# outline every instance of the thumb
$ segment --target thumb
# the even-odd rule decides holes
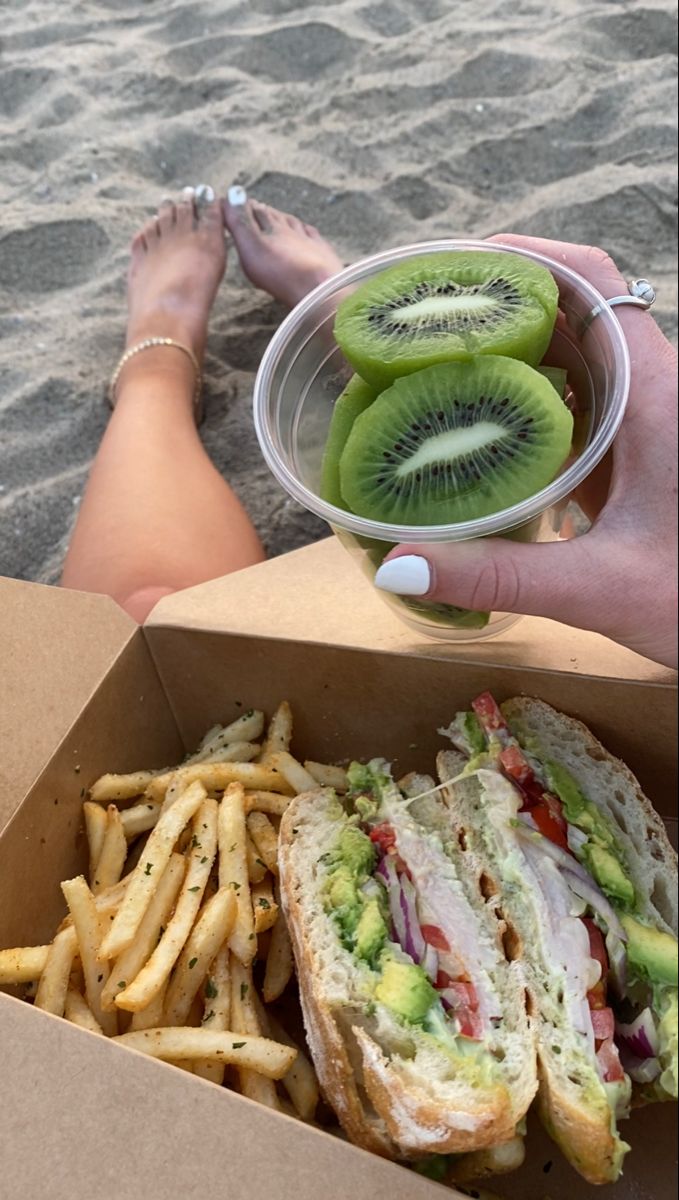
[[[586,543],[587,536],[569,541],[534,544],[522,544],[500,538],[433,545],[401,545],[389,554],[376,573],[375,584],[383,590],[402,595],[412,595],[478,611],[498,611],[547,617],[583,628],[596,629],[602,601],[597,604],[597,592],[603,584],[602,566],[596,567]]]

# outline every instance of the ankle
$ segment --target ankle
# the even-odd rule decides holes
[[[132,358],[122,368],[115,390],[115,407],[132,402],[137,404],[145,398],[156,401],[160,396],[165,403],[170,402],[193,413],[197,382],[195,369],[187,355],[173,347],[150,347]]]

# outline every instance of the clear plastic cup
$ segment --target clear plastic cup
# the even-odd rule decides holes
[[[325,520],[371,579],[388,551],[397,543],[447,543],[492,535],[532,541],[557,539],[569,499],[607,452],[623,418],[629,388],[630,368],[626,341],[613,311],[591,284],[561,263],[530,251],[483,241],[443,240],[403,246],[360,261],[312,291],[285,319],[267,348],[256,378],[254,392],[254,424],[265,460],[280,484],[299,503]],[[563,471],[550,485],[521,503],[478,520],[434,526],[394,525],[362,518],[325,502],[319,495],[322,458],[335,401],[353,372],[333,338],[334,317],[341,297],[371,276],[410,257],[456,250],[502,251],[521,254],[549,268],[558,285],[560,315],[544,364],[565,368],[574,403],[575,430],[572,455]],[[480,614],[379,591],[380,596],[406,624],[427,636],[448,641],[471,640],[499,634],[520,618],[507,613]],[[602,311],[587,328],[584,318],[599,304]]]

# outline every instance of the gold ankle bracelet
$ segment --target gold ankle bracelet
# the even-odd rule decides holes
[[[131,359],[144,350],[160,347],[173,347],[187,356],[192,364],[195,374],[195,384],[193,394],[193,401],[197,422],[202,417],[201,408],[202,374],[199,362],[193,351],[187,346],[171,338],[161,337],[149,337],[126,350],[120,359],[113,373],[109,386],[108,397],[111,408],[115,407],[117,397],[116,390],[120,376],[124,368]]]

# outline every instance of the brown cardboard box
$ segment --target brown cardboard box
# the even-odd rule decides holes
[[[592,652],[597,662],[611,663],[608,680],[535,665],[563,652],[558,625],[546,637],[526,622],[530,636],[452,652],[431,642],[404,646],[402,632],[383,609],[370,610],[370,628],[355,615],[357,648],[348,645],[352,630],[336,616],[349,605],[339,574],[330,594],[299,587],[297,571],[275,589],[271,579],[288,567],[275,563],[165,600],[140,631],[108,600],[8,581],[0,586],[3,762],[0,777],[0,822],[16,809],[0,840],[0,946],[48,941],[64,911],[58,883],[85,866],[80,794],[99,773],[178,761],[210,724],[251,705],[270,709],[284,696],[294,705],[296,753],[331,759],[380,753],[397,760],[399,769],[430,769],[440,741],[435,728],[477,692],[491,686],[499,699],[526,690],[580,717],[635,770],[663,816],[676,819],[675,690],[663,672],[644,664],[643,678],[624,680],[619,655],[599,638]],[[294,1199],[415,1200],[455,1195],[411,1173],[212,1085],[66,1024],[8,995],[0,995],[0,1197],[43,1194],[51,1200],[163,1200],[221,1194],[235,1200]],[[607,1191],[618,1200],[667,1200],[674,1194],[676,1109],[668,1105],[640,1111],[622,1129],[633,1145],[623,1181]],[[504,1200],[560,1200],[598,1195],[575,1175],[531,1121],[527,1168],[490,1185]],[[269,596],[270,625],[248,634],[243,627],[242,597]],[[339,644],[323,645],[323,608]],[[333,566],[323,546],[305,561]],[[284,637],[266,637],[277,623]]]

